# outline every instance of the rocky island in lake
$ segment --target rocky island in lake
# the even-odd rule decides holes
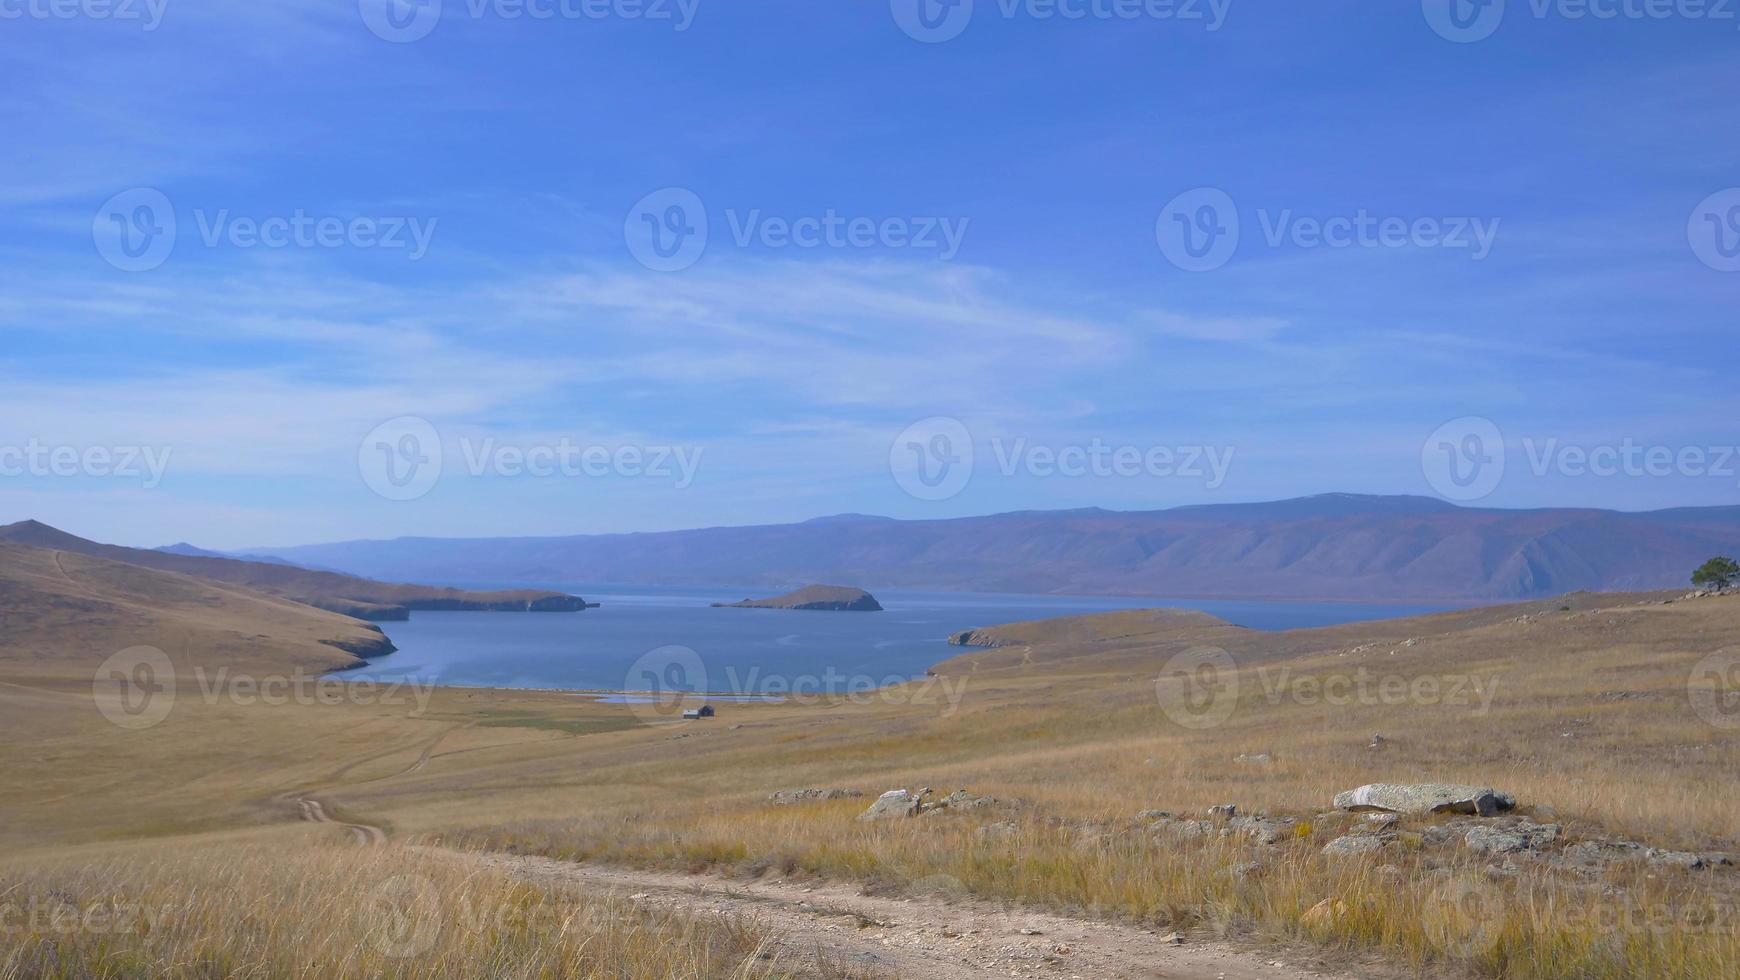
[[[747,599],[734,603],[715,603],[714,607],[733,608],[756,608],[827,611],[882,611],[882,607],[872,595],[861,589],[841,586],[809,585],[791,592],[765,599]]]

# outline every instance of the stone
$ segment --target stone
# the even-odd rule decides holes
[[[1648,848],[1645,853],[1646,860],[1652,865],[1659,867],[1673,867],[1688,870],[1699,870],[1707,867],[1708,863],[1703,856],[1695,853]]]
[[[1415,784],[1380,784],[1367,785],[1337,794],[1333,802],[1337,808],[1353,811],[1386,811],[1411,816],[1422,816],[1435,813],[1461,813],[1488,817],[1514,809],[1516,805],[1514,797],[1487,787],[1437,783]]]
[[[772,794],[769,799],[775,805],[787,805],[814,800],[832,800],[863,797],[863,792],[854,790],[805,788],[779,791]]]
[[[1242,816],[1233,818],[1227,823],[1230,829],[1263,844],[1274,844],[1294,835],[1297,824],[1294,820],[1287,818],[1272,819],[1262,817]]]
[[[860,822],[868,822],[880,820],[915,816],[920,810],[920,797],[903,788],[885,792],[863,813],[856,818]]]
[[[963,790],[958,790],[933,804],[935,808],[963,811],[971,811],[996,805],[999,801],[995,797],[987,796],[979,796]]]
[[[1373,853],[1384,847],[1389,841],[1387,837],[1370,834],[1357,834],[1340,837],[1323,846],[1321,853],[1326,857],[1334,858],[1349,857]]]
[[[1529,841],[1523,834],[1489,827],[1476,827],[1469,830],[1464,839],[1465,846],[1478,853],[1491,854],[1503,854],[1523,851],[1529,848]]]

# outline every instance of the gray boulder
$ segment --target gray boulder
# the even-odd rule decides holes
[[[1390,840],[1385,836],[1366,834],[1342,836],[1323,846],[1322,853],[1325,857],[1334,858],[1350,857],[1374,853],[1386,845]]]
[[[860,822],[866,822],[914,816],[920,811],[921,797],[902,788],[885,792],[863,813],[856,818]]]
[[[1435,813],[1461,813],[1488,817],[1514,809],[1516,805],[1514,797],[1487,787],[1450,784],[1380,784],[1367,785],[1337,794],[1333,804],[1338,808],[1351,811],[1385,811],[1414,816],[1423,816]]]
[[[1558,840],[1561,830],[1558,824],[1539,824],[1525,818],[1512,817],[1495,826],[1482,825],[1469,828],[1464,836],[1465,847],[1478,853],[1503,854],[1532,850],[1544,850]]]

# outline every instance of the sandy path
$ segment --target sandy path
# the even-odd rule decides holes
[[[363,846],[379,846],[386,843],[387,835],[383,829],[365,824],[344,823],[339,825],[343,827]],[[299,808],[303,819],[314,823],[336,823],[318,800],[298,797],[295,801]]]
[[[767,924],[778,937],[779,958],[791,964],[813,960],[818,949],[828,958],[855,968],[893,976],[921,975],[934,980],[987,977],[1104,978],[1166,978],[1170,980],[1300,980],[1333,976],[1351,980],[1352,974],[1322,974],[1284,963],[1277,956],[1249,952],[1218,943],[1189,941],[1179,945],[1155,932],[1131,926],[1074,919],[940,894],[913,898],[869,896],[849,885],[752,882],[581,864],[521,855],[448,852],[468,861],[533,882],[581,886],[593,891],[613,892],[645,905],[700,915],[730,914]]]

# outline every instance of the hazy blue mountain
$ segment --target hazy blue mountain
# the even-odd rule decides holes
[[[1694,508],[1641,514],[1584,509],[1505,510],[1465,508],[1429,498],[1335,494],[1273,502],[1200,506],[1146,512],[1040,511],[923,522],[848,514],[795,524],[561,537],[465,539],[407,538],[270,549],[283,558],[378,578],[423,582],[714,584],[788,586],[814,581],[842,582],[869,588],[918,588],[968,591],[1322,599],[1515,599],[1575,591],[1688,587],[1692,568],[1714,554],[1740,554],[1740,508]]]

